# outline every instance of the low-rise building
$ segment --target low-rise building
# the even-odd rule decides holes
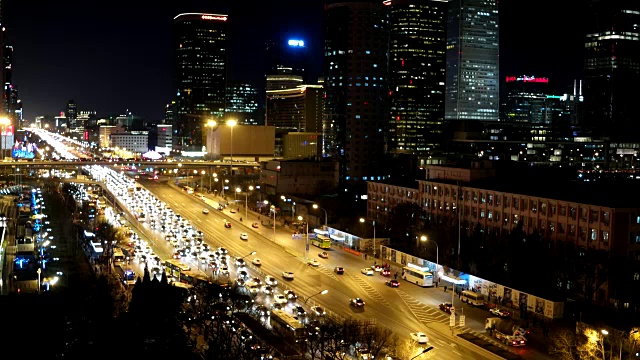
[[[135,153],[144,153],[149,150],[148,145],[148,131],[130,131],[132,132],[123,133],[111,134],[109,138],[110,138],[110,147],[114,148],[117,147]]]
[[[338,186],[339,178],[339,165],[337,161],[323,160],[273,160],[262,163],[261,167],[260,182],[263,189],[267,194],[286,194],[304,196],[326,193],[333,190]]]

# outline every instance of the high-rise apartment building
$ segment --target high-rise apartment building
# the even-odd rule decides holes
[[[244,83],[228,83],[226,97],[226,110],[227,118],[236,120],[239,124],[246,125],[258,125],[258,91],[256,87],[250,84]]]
[[[439,0],[393,0],[390,6],[389,78],[391,95],[389,128],[388,151],[396,153],[408,153],[427,156],[444,141],[443,136],[445,80],[446,63],[445,59],[446,43],[447,2]]]
[[[227,46],[226,41],[227,28],[229,19],[227,15],[196,13],[184,13],[174,17],[177,94],[176,102],[177,112],[174,127],[176,134],[176,144],[179,149],[185,150],[200,151],[204,143],[203,130],[204,124],[211,119],[221,121],[225,111]]]
[[[342,183],[382,178],[385,173],[384,166],[379,166],[384,154],[384,137],[388,121],[388,104],[389,100],[387,56],[388,46],[388,15],[386,7],[381,1],[341,1],[329,2],[325,7],[325,43],[324,82],[326,96],[323,135],[325,156],[335,157],[340,163],[340,175]]]
[[[498,17],[498,0],[451,0],[449,4],[449,9],[447,31],[447,48],[446,59],[447,63],[445,109],[445,120],[486,120],[495,121],[499,120],[499,40]]]
[[[635,137],[640,126],[637,120],[636,92],[632,90],[636,88],[640,80],[640,31],[638,27],[640,23],[640,2],[629,0],[611,1],[591,0],[589,9],[590,17],[586,22],[587,30],[585,41],[584,77],[585,121],[586,125],[608,135],[619,135],[628,134]]]

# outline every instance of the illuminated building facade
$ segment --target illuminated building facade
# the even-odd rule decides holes
[[[447,69],[445,108],[445,120],[485,120],[496,121],[499,117],[499,47],[498,0],[451,0],[449,4],[446,63]]]
[[[258,117],[258,91],[256,87],[250,84],[244,83],[229,83],[227,87],[226,112],[226,119],[235,119],[239,124],[246,125],[259,125]]]
[[[292,88],[273,90],[267,90],[267,121],[269,125],[275,126],[277,130],[283,130],[297,132],[316,132],[321,131],[322,127],[323,103],[323,89],[322,85],[301,85]]]
[[[306,41],[302,39],[286,38],[278,38],[280,39],[268,41],[265,48],[265,75],[288,74],[299,76],[305,81],[309,81],[305,77],[307,74],[306,68],[308,67],[309,57],[309,52]]]
[[[443,1],[417,0],[393,0],[390,6],[390,15],[389,74],[391,95],[388,150],[391,152],[416,154],[425,156],[439,146],[443,138],[443,126],[444,116],[446,28],[447,3]]]
[[[591,0],[590,5],[590,20],[586,21],[587,27],[585,42],[584,77],[585,115],[585,124],[605,134],[622,136],[628,134],[635,137],[640,125],[637,119],[637,99],[636,92],[629,89],[636,89],[640,80],[640,31],[638,27],[640,23],[640,2],[628,0],[618,1]]]
[[[174,19],[177,92],[176,104],[177,108],[174,129],[176,133],[176,145],[180,150],[201,151],[204,143],[202,130],[206,121],[212,119],[221,121],[225,111],[227,47],[226,38],[229,19],[227,15],[195,13],[178,14]]]
[[[340,163],[340,176],[343,184],[360,182],[385,177],[385,168],[379,164],[384,156],[384,140],[386,128],[388,124],[388,106],[389,100],[387,55],[388,49],[388,13],[385,5],[380,1],[337,1],[328,3],[325,7],[325,42],[324,83],[326,96],[324,121],[323,126],[325,156],[331,156]]]

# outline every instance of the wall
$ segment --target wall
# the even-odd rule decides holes
[[[275,148],[275,127],[271,126],[251,126],[237,125],[232,128],[225,125],[220,125],[211,130],[205,129],[206,139],[207,155],[215,159],[229,159],[231,155],[232,157],[260,156],[273,156]]]

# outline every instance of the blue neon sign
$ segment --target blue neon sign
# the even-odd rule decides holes
[[[302,40],[301,40],[292,39],[288,40],[288,45],[294,47],[304,47],[305,45],[304,41]]]

